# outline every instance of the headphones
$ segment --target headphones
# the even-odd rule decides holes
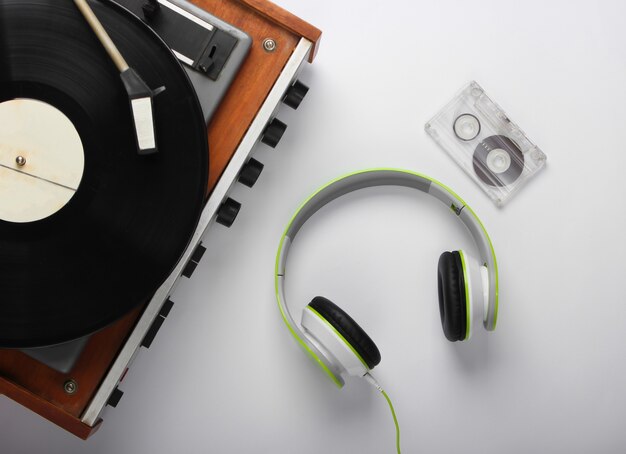
[[[481,322],[487,331],[495,330],[498,313],[498,273],[496,257],[491,241],[482,223],[472,209],[452,190],[439,182],[424,175],[407,170],[395,169],[370,169],[356,172],[339,178],[320,188],[300,206],[285,229],[278,248],[275,267],[275,288],[278,305],[283,319],[292,335],[308,354],[340,388],[344,385],[344,375],[360,376],[373,381],[369,371],[379,364],[381,356],[377,346],[362,328],[346,312],[329,300],[320,296],[314,298],[303,310],[300,328],[293,320],[286,303],[284,288],[287,259],[290,247],[298,232],[308,219],[328,203],[344,195],[360,189],[379,186],[401,186],[413,188],[431,195],[448,206],[454,215],[464,223],[474,239],[479,255],[479,260],[462,250],[443,253],[439,258],[437,274],[440,315],[444,333],[449,342],[469,340],[472,332]],[[372,383],[381,391],[376,382]]]

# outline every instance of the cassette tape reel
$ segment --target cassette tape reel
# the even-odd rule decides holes
[[[521,187],[545,165],[546,156],[524,133],[484,91],[476,82],[472,81],[436,115],[424,126],[428,133],[487,194],[498,206],[502,205]]]

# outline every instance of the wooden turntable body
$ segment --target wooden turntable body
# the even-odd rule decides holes
[[[208,127],[210,150],[210,165],[207,191],[208,205],[221,203],[235,180],[241,163],[246,159],[258,137],[258,129],[273,113],[277,106],[268,103],[270,95],[276,98],[277,83],[292,83],[292,75],[285,76],[284,69],[292,63],[295,51],[304,49],[309,63],[315,56],[321,35],[319,30],[266,0],[192,0],[196,5],[247,33],[254,40],[250,53]],[[86,439],[100,427],[101,419],[97,417],[86,417],[87,412],[98,415],[92,408],[100,395],[109,396],[103,386],[108,382],[117,383],[122,380],[126,370],[120,356],[124,350],[133,351],[127,344],[136,332],[139,322],[158,318],[161,304],[156,304],[155,314],[146,314],[152,302],[133,311],[114,324],[92,336],[70,374],[64,374],[50,368],[17,350],[0,350],[0,395],[5,395],[80,438]],[[268,37],[276,42],[275,50],[269,52],[262,44]],[[68,383],[78,384],[72,395],[65,389]]]

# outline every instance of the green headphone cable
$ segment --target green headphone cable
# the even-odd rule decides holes
[[[391,411],[396,431],[396,439],[397,453],[401,454],[400,443],[400,430],[399,425],[395,411],[391,400],[388,395],[384,390],[377,382],[372,375],[368,372],[363,377],[379,391],[383,396],[387,402]]]

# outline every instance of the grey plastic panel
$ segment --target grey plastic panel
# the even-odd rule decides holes
[[[197,93],[207,124],[210,120],[237,74],[240,68],[248,54],[252,44],[252,39],[244,32],[201,9],[187,1],[179,0],[170,0],[170,2],[177,5],[209,23],[217,28],[226,32],[238,39],[238,42],[221,72],[219,77],[215,82],[205,75],[185,65],[184,66]]]
[[[238,41],[221,71],[217,80],[210,79],[207,75],[195,70],[188,65],[188,59],[184,55],[178,54],[173,50],[183,65],[197,93],[207,125],[240,69],[248,54],[252,44],[252,39],[243,31],[229,24],[186,0],[159,0],[163,4],[168,3],[183,10],[186,16],[194,18],[194,22],[205,24],[207,29],[218,29],[232,36]],[[128,9],[140,18],[144,19],[141,9],[142,1],[138,0],[114,0],[118,3]],[[150,22],[144,21],[150,27]]]
[[[443,186],[439,184],[432,184],[428,191],[430,195],[431,195],[452,209],[452,206],[456,207],[457,210],[461,209],[465,204],[462,200],[456,197],[448,190]]]
[[[287,233],[287,236],[293,239],[300,229],[309,218],[327,204],[342,196],[355,191],[369,187],[394,185],[411,187],[424,192],[429,192],[431,181],[413,174],[391,170],[377,170],[361,172],[353,174],[335,181],[320,190],[307,201],[306,205],[302,207],[293,220]]]
[[[50,347],[20,350],[24,353],[34,359],[41,362],[51,368],[63,373],[69,373],[73,369],[74,365],[80,356],[90,337],[84,337],[70,342]]]

